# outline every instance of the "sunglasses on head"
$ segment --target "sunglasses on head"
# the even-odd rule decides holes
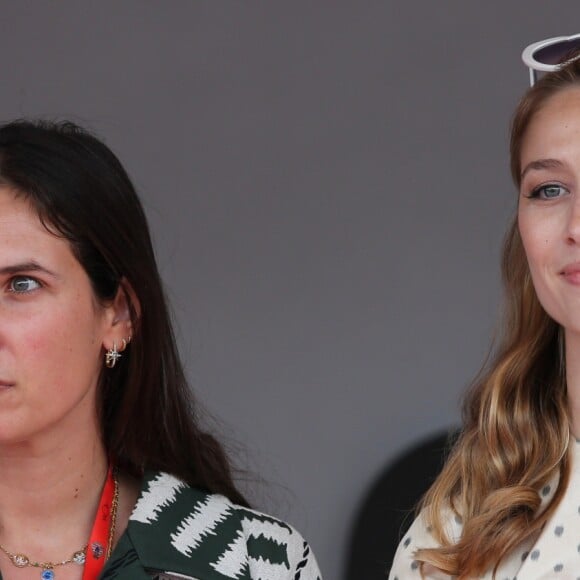
[[[533,86],[537,80],[537,76],[538,72],[549,72],[557,70],[564,64],[568,62],[572,53],[580,49],[580,34],[576,34],[571,36],[563,36],[550,38],[531,44],[525,48],[522,54],[522,59],[525,65],[529,68],[530,78],[530,85]]]

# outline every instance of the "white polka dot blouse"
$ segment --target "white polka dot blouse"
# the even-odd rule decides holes
[[[568,488],[556,511],[536,538],[522,545],[502,561],[495,576],[495,580],[580,580],[580,443],[571,437],[573,447],[571,476]],[[399,545],[388,580],[451,580],[450,576],[428,567],[424,567],[422,576],[419,564],[412,556],[417,549],[438,546],[421,514],[415,520]],[[458,539],[461,534],[461,519],[450,514],[447,525],[450,538]],[[553,497],[556,480],[539,491],[543,506]],[[486,580],[494,579],[491,569],[482,578]]]

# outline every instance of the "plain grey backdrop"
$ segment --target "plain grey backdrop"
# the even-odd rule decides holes
[[[519,54],[530,41],[580,31],[579,1],[289,1],[5,1],[0,2],[0,119],[31,116],[71,118],[95,130],[123,160],[142,197],[151,223],[161,268],[178,324],[180,345],[195,392],[217,421],[216,428],[232,443],[237,464],[252,471],[243,484],[255,505],[291,521],[311,541],[327,580],[341,577],[352,522],[365,492],[392,458],[422,437],[459,421],[459,396],[483,361],[496,322],[500,293],[498,260],[502,236],[516,201],[508,173],[507,128],[511,112],[529,80]]]

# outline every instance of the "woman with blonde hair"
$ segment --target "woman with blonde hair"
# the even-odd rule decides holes
[[[503,335],[489,367],[477,378],[464,404],[464,428],[442,472],[422,501],[418,517],[400,543],[390,575],[391,580],[414,578],[444,579],[492,578],[505,579],[576,578],[580,577],[580,339],[580,57],[580,35],[535,43],[524,51],[524,61],[536,70],[549,71],[523,96],[514,115],[511,132],[511,172],[518,191],[518,211],[505,240],[502,267],[507,299]]]

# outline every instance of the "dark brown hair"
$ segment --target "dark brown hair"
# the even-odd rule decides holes
[[[48,229],[69,241],[75,255],[89,276],[96,296],[102,302],[110,301],[120,289],[130,288],[136,297],[139,311],[131,301],[131,292],[125,292],[130,305],[133,328],[133,339],[116,368],[100,373],[100,411],[102,434],[107,452],[116,459],[122,469],[139,476],[147,469],[168,472],[194,486],[225,495],[237,504],[248,504],[233,482],[230,466],[222,447],[214,437],[199,427],[193,397],[184,375],[143,209],[127,173],[110,149],[86,130],[72,123],[20,120],[0,126],[0,182],[12,186],[31,203]]]

